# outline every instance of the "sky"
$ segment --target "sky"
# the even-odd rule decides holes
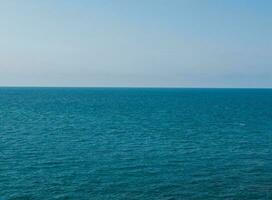
[[[29,86],[122,87],[272,87],[272,0],[121,0],[25,0],[0,0],[0,86]]]

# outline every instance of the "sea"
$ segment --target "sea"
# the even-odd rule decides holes
[[[1,87],[0,92],[0,200],[192,200],[241,200],[272,199],[272,89],[210,89],[168,88],[17,88]]]

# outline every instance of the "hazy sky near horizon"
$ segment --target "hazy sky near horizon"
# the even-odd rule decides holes
[[[51,0],[44,1],[37,0],[2,0],[0,6],[0,85],[5,86],[100,86],[195,87],[272,87],[272,1],[268,0],[143,0]]]

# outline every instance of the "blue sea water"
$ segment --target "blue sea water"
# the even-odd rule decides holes
[[[272,199],[272,90],[268,89],[151,89],[101,88],[0,88],[0,200],[26,200],[30,199],[45,200],[58,199],[91,200],[148,200],[152,199],[165,200],[255,199]]]

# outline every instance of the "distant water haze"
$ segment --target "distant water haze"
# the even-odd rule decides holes
[[[271,12],[272,2],[268,0],[255,1],[251,0],[227,0],[217,1],[213,0],[201,1],[193,0],[187,1],[171,0],[173,1],[153,0],[126,1],[122,0],[112,1],[97,0],[89,1],[31,1],[0,1],[0,86],[117,86],[140,87],[272,87],[272,61],[271,57],[272,47],[272,16]]]

